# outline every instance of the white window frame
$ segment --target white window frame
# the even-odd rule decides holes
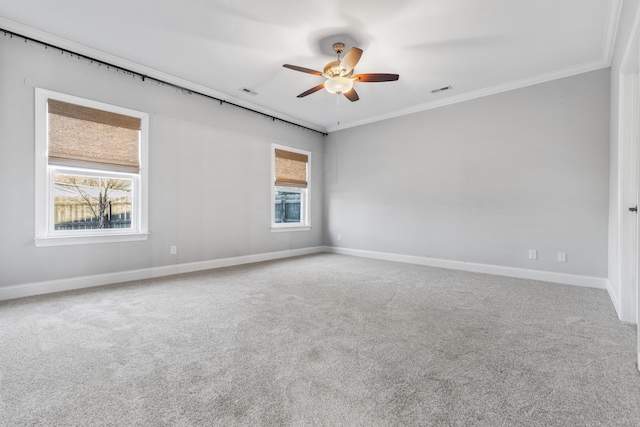
[[[270,201],[271,221],[271,232],[304,231],[311,230],[310,201],[311,177],[311,169],[312,153],[308,151],[278,144],[273,143],[271,147],[271,197]],[[308,156],[307,169],[307,188],[280,186],[275,186],[275,153],[276,149],[283,150],[306,155]],[[275,195],[276,191],[297,192],[301,193],[301,221],[298,223],[275,223]]]
[[[148,159],[148,135],[149,115],[146,113],[87,99],[40,88],[36,88],[35,93],[35,242],[36,247],[122,242],[148,240],[148,181],[147,177]],[[88,168],[63,167],[48,164],[48,119],[47,102],[52,99],[138,118],[141,120],[140,145],[140,170],[138,174],[113,171],[105,171]],[[132,227],[128,229],[84,230],[55,230],[53,222],[53,173],[64,173],[88,176],[124,177],[133,179],[132,204]]]

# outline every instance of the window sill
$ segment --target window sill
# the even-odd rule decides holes
[[[147,240],[150,233],[135,233],[130,234],[120,234],[98,235],[70,236],[37,237],[34,240],[36,247],[45,247],[57,246],[76,245],[89,244],[112,243],[121,242],[142,241]]]
[[[311,230],[312,226],[303,226],[294,225],[290,226],[282,226],[276,227],[272,226],[271,228],[271,232],[280,232],[301,231],[307,231]]]

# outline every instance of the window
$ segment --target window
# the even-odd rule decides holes
[[[36,229],[35,242],[37,246],[46,246],[140,240],[147,239],[147,188],[146,175],[148,114],[42,89],[36,89]]]
[[[309,168],[311,152],[281,146],[274,144],[272,152],[272,231],[310,230],[309,211]]]

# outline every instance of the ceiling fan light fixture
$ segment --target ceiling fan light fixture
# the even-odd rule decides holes
[[[324,86],[327,91],[333,94],[341,94],[347,92],[353,88],[353,80],[349,78],[340,76],[336,76],[329,79],[324,83]]]
[[[343,94],[349,101],[354,102],[359,100],[359,96],[353,87],[355,82],[365,83],[368,82],[384,82],[395,81],[399,79],[399,74],[380,73],[354,74],[354,69],[363,53],[362,49],[353,46],[340,61],[340,55],[344,48],[344,43],[335,43],[333,47],[338,56],[338,60],[330,62],[326,65],[323,72],[307,68],[289,64],[283,64],[283,67],[313,75],[325,77],[326,81],[298,95],[297,98],[302,98],[321,90],[324,87],[330,94]]]

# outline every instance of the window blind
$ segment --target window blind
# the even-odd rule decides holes
[[[275,186],[281,186],[302,188],[306,188],[308,184],[307,179],[307,171],[308,155],[297,153],[279,149],[275,149]]]
[[[140,169],[139,152],[139,142],[142,121],[138,118],[50,99],[48,99],[48,158],[49,164],[104,169],[138,173]]]

